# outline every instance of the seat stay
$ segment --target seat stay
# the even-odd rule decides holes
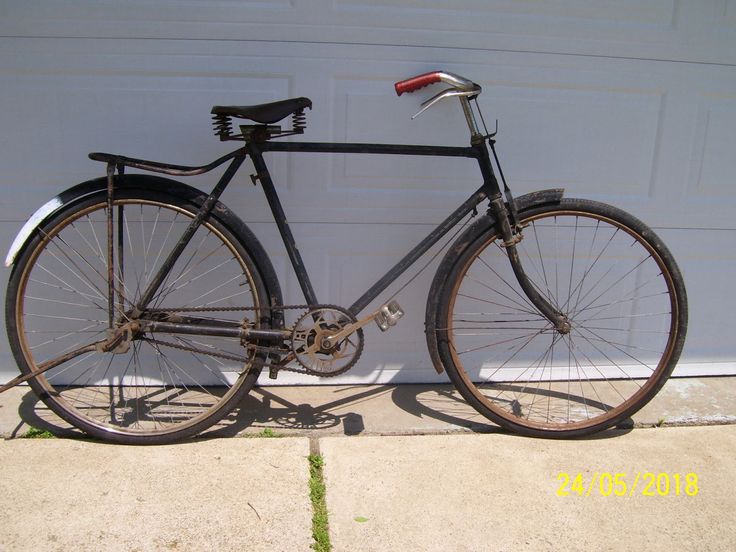
[[[207,220],[222,194],[246,158],[246,151],[242,148],[225,157],[232,158],[232,161],[210,193],[202,203],[196,215],[191,221],[171,251],[150,281],[147,288],[143,291],[132,312],[133,316],[139,316],[146,308],[153,299],[159,288],[185,248],[201,224]],[[109,210],[109,216],[112,216],[112,210]]]

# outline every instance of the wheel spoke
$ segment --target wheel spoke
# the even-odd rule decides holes
[[[239,339],[207,336],[156,335],[127,323],[131,314],[123,309],[136,304],[178,238],[195,214],[187,202],[176,198],[161,202],[160,195],[152,191],[146,199],[127,198],[125,189],[115,200],[119,221],[114,234],[118,260],[114,276],[116,327],[108,331],[107,310],[107,258],[102,244],[106,242],[107,199],[74,206],[52,226],[42,227],[43,240],[36,240],[29,264],[17,270],[17,338],[20,365],[28,370],[54,365],[30,382],[52,410],[98,437],[126,442],[161,442],[196,432],[221,417],[240,389],[253,384],[258,371],[249,372],[253,353],[246,353]],[[233,233],[216,221],[205,221],[164,280],[145,316],[185,316],[187,309],[204,308],[213,309],[201,318],[203,324],[218,322],[241,325],[246,313],[218,307],[229,307],[235,301],[244,308],[259,308],[263,300],[254,276],[258,271],[241,246],[228,236]],[[176,310],[156,315],[156,309],[165,302]],[[98,345],[113,342],[110,353]]]
[[[674,364],[673,340],[675,295],[671,283],[679,278],[679,273],[666,278],[664,273],[676,271],[651,242],[646,242],[637,224],[617,212],[611,215],[588,210],[589,201],[581,208],[547,208],[528,220],[521,220],[526,238],[518,248],[531,285],[569,320],[571,330],[558,331],[530,305],[494,236],[478,241],[473,251],[466,253],[453,281],[446,284],[451,303],[446,321],[436,323],[437,335],[448,335],[449,346],[443,360],[455,384],[477,398],[480,412],[507,427],[543,434],[571,431],[583,434],[615,422],[647,401]],[[493,275],[492,281],[477,277],[481,270]],[[492,268],[489,251],[499,260]],[[666,372],[656,369],[663,364],[669,367]],[[474,374],[483,374],[476,382]]]

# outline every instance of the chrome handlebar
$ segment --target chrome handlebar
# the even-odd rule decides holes
[[[437,72],[440,81],[450,85],[455,88],[464,92],[476,92],[479,94],[482,90],[479,85],[463,77],[453,73],[440,71]]]
[[[479,95],[482,90],[481,86],[468,79],[453,73],[441,71],[435,71],[407,79],[394,84],[398,95],[404,92],[411,92],[437,82],[443,82],[450,85],[450,88],[441,91],[422,103],[420,111],[415,114],[412,118],[412,120],[434,105],[445,98],[454,97],[471,99]]]

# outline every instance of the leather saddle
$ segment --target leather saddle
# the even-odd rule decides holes
[[[273,124],[292,114],[301,111],[306,108],[311,108],[312,104],[311,100],[305,97],[300,97],[268,103],[250,106],[214,106],[211,111],[213,115],[234,117],[251,120],[258,123],[265,124]]]

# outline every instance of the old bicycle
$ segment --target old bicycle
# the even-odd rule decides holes
[[[628,213],[598,202],[565,198],[559,188],[513,197],[503,177],[493,143],[478,106],[481,86],[455,74],[437,71],[395,83],[398,95],[440,82],[450,86],[423,103],[422,111],[447,98],[459,98],[470,133],[469,147],[444,146],[301,142],[276,139],[304,133],[309,98],[298,98],[254,106],[217,106],[212,109],[216,135],[223,141],[242,141],[237,150],[201,167],[178,166],[104,153],[89,154],[107,165],[107,176],[71,187],[41,207],[20,230],[5,261],[12,269],[6,303],[7,336],[21,373],[0,390],[28,381],[34,392],[60,417],[93,436],[119,443],[166,443],[197,434],[221,419],[251,390],[264,367],[272,378],[285,369],[323,377],[342,373],[356,364],[364,347],[363,326],[373,321],[386,331],[404,314],[394,299],[366,315],[365,308],[455,227],[431,287],[426,308],[426,340],[435,370],[446,372],[462,396],[484,416],[506,428],[533,436],[580,436],[613,426],[645,405],[663,385],[678,360],[686,334],[687,306],[683,279],[671,254],[651,229]],[[264,160],[265,152],[305,152],[460,157],[478,162],[482,186],[349,307],[319,303]],[[254,165],[253,183],[262,187],[305,299],[302,305],[284,304],[275,269],[253,232],[218,199],[247,157]],[[168,178],[124,172],[127,167],[173,176],[199,175],[230,162],[210,194]],[[289,130],[276,124],[291,115]],[[232,128],[235,118],[251,123]]]

